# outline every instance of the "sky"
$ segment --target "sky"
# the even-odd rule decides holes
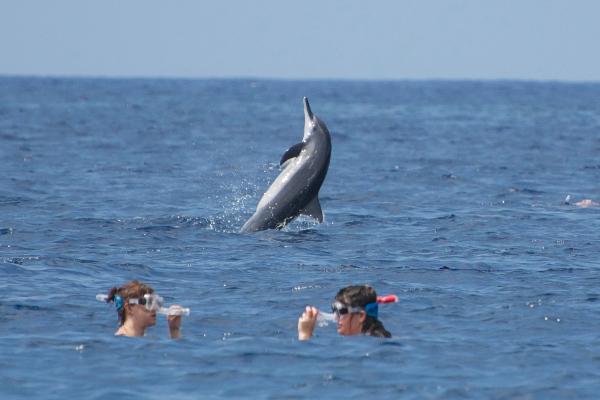
[[[591,0],[309,0],[103,0],[0,0],[0,75],[217,78],[334,79],[398,80],[409,79],[505,79],[583,81],[600,81],[600,1]]]

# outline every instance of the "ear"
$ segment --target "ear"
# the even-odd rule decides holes
[[[363,324],[365,322],[366,318],[367,315],[365,311],[360,311],[359,316],[360,323]]]
[[[132,313],[132,309],[130,304],[128,303],[124,303],[123,306],[123,310],[125,315],[130,315]]]

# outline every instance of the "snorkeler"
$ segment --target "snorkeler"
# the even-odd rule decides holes
[[[567,195],[565,199],[562,204],[566,205],[570,205],[572,204],[578,207],[582,208],[595,207],[600,205],[599,203],[594,201],[591,199],[584,199],[580,201],[573,203],[571,201],[571,195]]]
[[[367,285],[357,285],[343,288],[338,292],[332,305],[332,310],[335,316],[337,323],[337,330],[340,335],[347,336],[364,334],[365,335],[386,338],[390,338],[391,334],[386,330],[381,322],[378,318],[378,304],[397,301],[396,296],[387,296],[384,298],[379,298],[373,288]],[[308,305],[305,310],[298,320],[298,340],[307,340],[311,338],[317,321],[320,315],[324,316],[328,314],[320,311],[316,308]]]
[[[189,314],[189,309],[183,308],[177,305],[173,305],[167,309],[163,307],[163,298],[154,293],[153,288],[136,280],[132,280],[119,288],[114,287],[110,289],[108,295],[97,295],[96,299],[110,303],[114,303],[119,317],[119,328],[114,334],[118,336],[128,336],[132,337],[144,335],[147,328],[156,324],[156,316],[157,312],[167,315],[170,337],[174,339],[180,337],[181,317],[184,314]]]

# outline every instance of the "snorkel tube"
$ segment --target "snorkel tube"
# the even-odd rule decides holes
[[[376,302],[379,304],[384,304],[397,302],[399,301],[397,296],[395,295],[387,295],[385,296],[378,296]]]

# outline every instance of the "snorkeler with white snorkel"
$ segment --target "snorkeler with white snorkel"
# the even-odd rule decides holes
[[[355,285],[343,288],[338,292],[332,305],[332,313],[326,313],[312,306],[307,306],[298,320],[298,340],[309,340],[312,336],[317,321],[337,321],[337,332],[343,336],[364,335],[390,339],[391,335],[384,327],[382,323],[378,318],[378,312],[379,304],[398,302],[397,296],[393,295],[385,296],[378,296],[373,288],[367,285]]]
[[[119,317],[119,327],[115,333],[118,336],[127,336],[131,337],[144,336],[145,332],[147,328],[156,324],[156,314],[158,313],[167,315],[170,337],[174,339],[180,337],[181,321],[183,315],[189,315],[190,311],[189,308],[184,308],[178,305],[173,305],[165,309],[163,298],[155,293],[153,288],[136,280],[133,280],[118,288],[116,287],[111,288],[108,295],[97,294],[96,299],[107,303],[114,303]]]

